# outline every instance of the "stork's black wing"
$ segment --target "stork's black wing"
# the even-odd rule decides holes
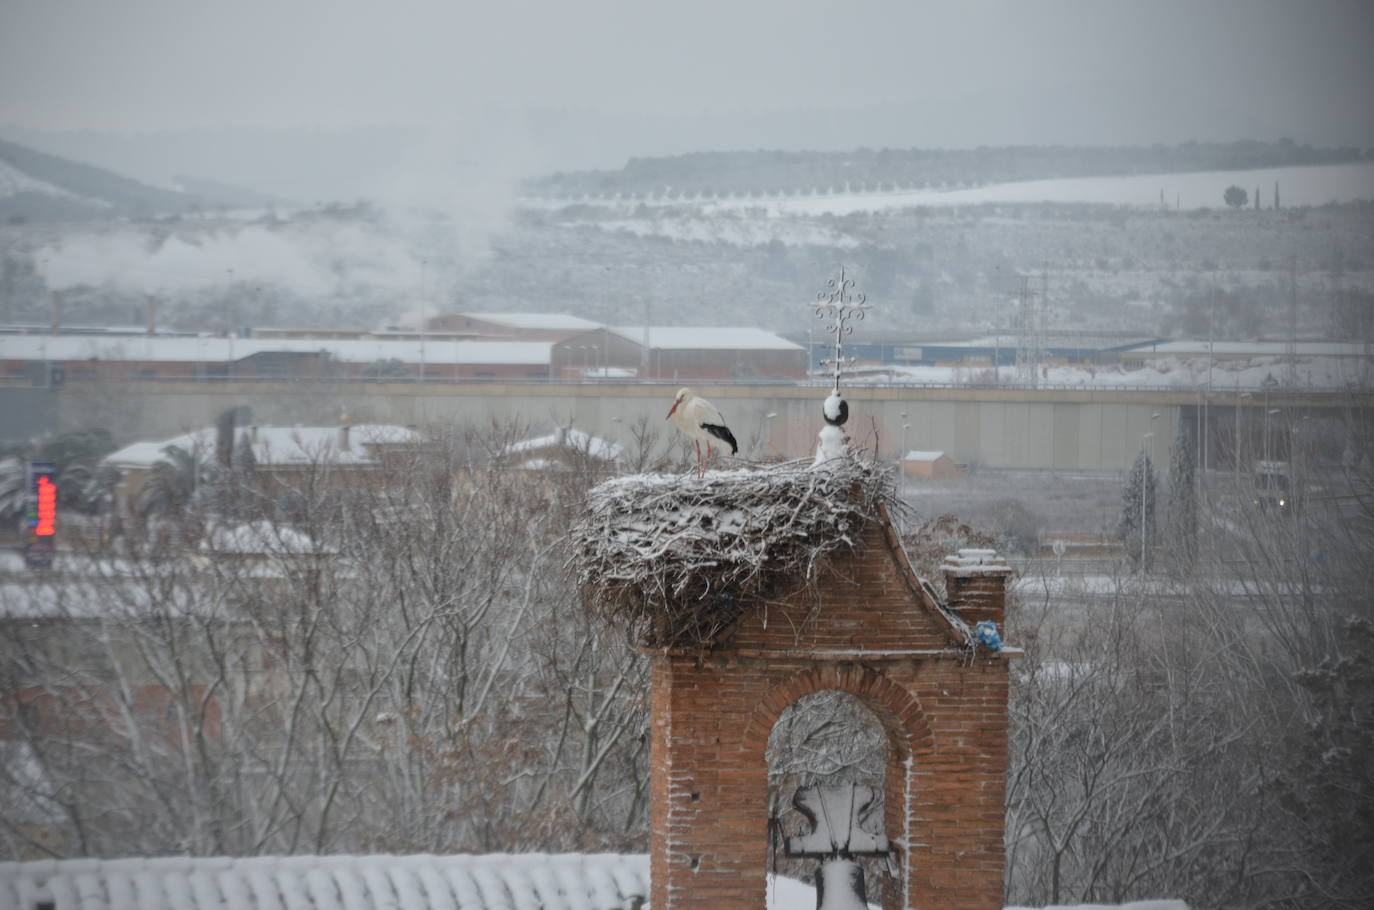
[[[732,433],[726,426],[703,423],[701,427],[710,434],[720,440],[727,443],[731,446],[731,455],[737,455],[738,449],[737,443]]]

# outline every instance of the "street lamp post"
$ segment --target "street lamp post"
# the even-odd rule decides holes
[[[1269,416],[1280,414],[1280,409],[1275,408],[1271,409],[1266,409],[1263,426],[1264,436],[1263,444],[1264,460],[1269,462],[1271,453],[1270,449]]]
[[[1141,483],[1141,524],[1142,528],[1141,551],[1141,570],[1143,574],[1147,567],[1147,542],[1148,516],[1146,500],[1146,486],[1152,486],[1151,482],[1153,478],[1154,446],[1153,440],[1155,436],[1153,429],[1154,423],[1160,416],[1159,412],[1153,412],[1150,417],[1150,429],[1142,438],[1142,451],[1145,455]],[[1145,450],[1145,443],[1148,439],[1149,443],[1148,453]]]
[[[1141,570],[1142,574],[1147,570],[1147,536],[1148,516],[1146,502],[1146,491],[1152,470],[1148,454],[1142,461],[1142,475],[1140,479],[1141,544]],[[1153,440],[1154,432],[1146,432],[1142,438],[1142,454],[1145,454],[1145,444],[1147,440]]]
[[[908,416],[908,412],[900,412],[900,417],[903,422],[902,429],[901,446],[898,455],[897,464],[900,478],[904,465],[904,461],[906,452],[907,436],[907,430],[909,429]]]
[[[1241,412],[1242,402],[1251,397],[1251,392],[1240,392],[1237,397],[1237,402],[1235,410],[1235,474],[1239,477],[1241,469],[1243,451],[1241,431]]]

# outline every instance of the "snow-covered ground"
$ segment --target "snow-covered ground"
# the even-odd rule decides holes
[[[33,193],[73,199],[78,199],[93,204],[108,205],[96,200],[80,197],[57,186],[34,178],[14,167],[7,162],[0,160],[0,198],[5,198],[23,193]]]
[[[764,245],[776,240],[791,246],[811,245],[847,249],[859,247],[858,238],[805,221],[788,221],[782,224],[766,219],[736,217],[734,213],[722,212],[719,217],[661,217],[651,213],[638,217],[601,221],[571,221],[563,223],[568,227],[589,227],[607,231],[621,232],[640,237],[658,237],[684,242],[726,243],[744,247]]]
[[[788,196],[739,196],[689,199],[660,197],[563,200],[527,199],[520,204],[532,208],[554,209],[574,203],[616,207],[689,205],[709,213],[760,208],[772,215],[842,215],[918,207],[978,205],[989,203],[1081,203],[1135,206],[1161,206],[1186,209],[1224,208],[1223,193],[1232,184],[1252,193],[1259,188],[1262,208],[1272,206],[1274,185],[1278,184],[1281,203],[1287,208],[1374,199],[1374,163],[1344,164],[1240,170],[1053,179],[1003,183],[969,188],[932,188],[863,192],[854,191]]]
[[[1087,388],[1209,388],[1209,370],[1206,358],[1160,358],[1140,369],[1128,370],[1115,365],[1091,366],[1050,366],[1042,369],[1038,382],[1047,387],[1081,386]],[[1003,365],[996,373],[990,366],[891,366],[858,373],[849,379],[849,383],[933,385],[982,385],[1007,384],[1016,382],[1016,367]],[[1341,389],[1368,384],[1374,376],[1374,365],[1355,358],[1299,357],[1296,370],[1298,385],[1304,388]],[[1213,362],[1210,371],[1210,388],[1215,393],[1244,389],[1262,389],[1267,379],[1283,384],[1287,367],[1282,356]]]

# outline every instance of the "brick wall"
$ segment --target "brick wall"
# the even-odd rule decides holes
[[[830,688],[851,693],[875,713],[888,733],[885,830],[897,849],[902,880],[886,888],[885,908],[1002,908],[1004,796],[1007,743],[1008,674],[1005,655],[964,649],[962,634],[921,594],[888,526],[871,526],[854,555],[836,561],[815,599],[799,594],[749,615],[728,642],[706,653],[654,653],[651,681],[651,903],[657,910],[762,908],[768,857],[767,739],[781,711],[803,696]],[[986,606],[1001,605],[995,592],[987,591]],[[986,575],[1000,586],[1004,576]]]

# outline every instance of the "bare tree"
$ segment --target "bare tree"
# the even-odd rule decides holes
[[[215,495],[188,497],[167,514],[179,533],[122,539],[114,552],[92,553],[58,577],[3,592],[1,654],[5,737],[24,748],[25,775],[9,774],[8,786],[42,802],[53,837],[38,837],[28,817],[0,808],[0,825],[11,855],[252,854],[376,850],[421,851],[642,848],[645,783],[641,656],[625,642],[587,622],[563,569],[562,537],[592,476],[493,469],[490,458],[514,434],[501,430],[454,432],[375,471],[348,471],[325,457],[291,471],[223,473]]]

